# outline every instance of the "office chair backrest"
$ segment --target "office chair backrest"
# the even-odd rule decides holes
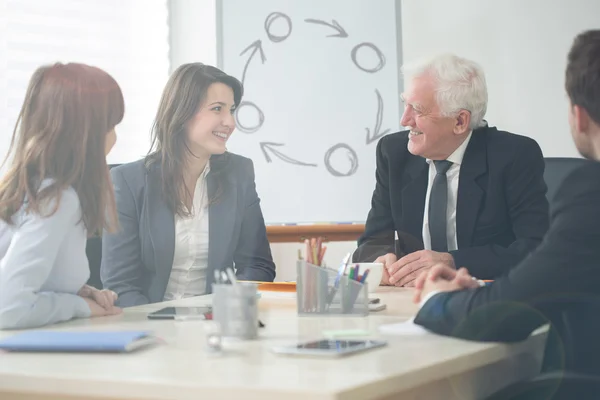
[[[554,200],[555,195],[558,189],[567,175],[580,166],[589,161],[583,158],[547,157],[545,160],[545,166],[544,179],[548,188],[546,197],[551,205]]]
[[[101,235],[97,237],[92,237],[87,240],[86,247],[86,254],[88,259],[90,271],[90,277],[87,283],[89,285],[102,290],[102,283],[100,277],[100,272],[102,249],[102,240]],[[109,164],[109,169],[117,166],[121,164]]]
[[[552,373],[542,374],[530,380],[519,382],[502,389],[485,399],[487,400],[598,400],[600,391],[600,377],[590,375],[558,372]]]
[[[88,259],[90,271],[90,277],[87,284],[98,289],[103,289],[102,283],[100,277],[100,269],[102,249],[102,237],[92,237],[87,240],[86,247],[86,254]]]

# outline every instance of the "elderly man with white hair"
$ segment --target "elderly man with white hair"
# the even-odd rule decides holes
[[[540,243],[548,228],[549,213],[544,178],[544,159],[539,146],[533,139],[490,127],[484,119],[487,107],[487,91],[485,77],[481,67],[474,62],[454,55],[444,54],[431,59],[402,67],[407,90],[403,93],[404,111],[401,122],[408,130],[384,136],[377,145],[376,183],[365,231],[353,256],[355,262],[382,262],[385,266],[381,285],[413,286],[418,275],[436,264],[442,263],[453,268],[466,267],[478,279],[495,279],[516,265]],[[400,240],[393,240],[396,232]]]

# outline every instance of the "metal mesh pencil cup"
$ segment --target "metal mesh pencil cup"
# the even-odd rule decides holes
[[[298,315],[308,316],[313,315],[334,315],[357,316],[365,316],[369,314],[368,303],[368,291],[367,284],[350,279],[345,275],[339,276],[338,271],[310,264],[300,259],[297,263],[297,307]]]

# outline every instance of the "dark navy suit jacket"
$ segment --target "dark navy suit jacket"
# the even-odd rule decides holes
[[[415,322],[437,333],[473,340],[513,342],[525,339],[534,330],[549,321],[558,334],[558,341],[549,343],[546,355],[555,359],[546,361],[547,368],[558,368],[600,375],[600,162],[589,162],[566,177],[554,198],[549,231],[540,246],[521,263],[506,275],[496,280],[489,286],[477,289],[436,294],[425,303],[415,318]]]
[[[474,130],[465,152],[460,171],[456,212],[456,229],[458,250],[451,252],[457,267],[467,267],[473,275],[481,279],[494,279],[516,265],[540,243],[548,228],[549,212],[544,176],[544,161],[540,146],[532,139],[486,126]],[[422,248],[422,236],[424,209],[428,180],[429,165],[423,157],[413,155],[407,150],[408,131],[384,136],[378,143],[377,153],[376,185],[372,199],[372,206],[366,222],[365,233],[359,240],[359,247],[354,254],[354,261],[372,261],[378,256],[389,252],[394,253],[394,229],[417,240]],[[405,239],[404,254],[414,251],[418,246]]]

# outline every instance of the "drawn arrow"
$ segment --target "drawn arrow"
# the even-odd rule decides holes
[[[262,40],[256,40],[241,52],[240,57],[251,49],[252,50],[244,67],[242,75],[242,81],[241,79],[242,84],[244,83],[247,70],[249,64],[252,59],[258,50],[260,54],[263,65],[266,59],[262,46]]]
[[[336,34],[326,35],[329,37],[337,37],[344,38],[348,37],[348,35],[344,28],[335,20],[332,20],[332,24],[325,21],[316,19],[305,19],[305,22],[328,26],[329,27],[334,29],[338,32]]]
[[[387,134],[391,130],[389,129],[384,130],[386,131],[380,132],[382,122],[384,106],[382,98],[379,91],[376,88],[375,91],[377,98],[378,106],[377,110],[375,127],[372,134],[371,133],[369,128],[365,128],[366,130],[366,145],[370,144],[376,141]]]
[[[307,163],[303,162],[293,159],[274,148],[274,147],[278,146],[282,146],[285,144],[281,143],[265,142],[260,142],[261,149],[264,155],[267,162],[270,163],[273,161],[268,151],[270,151],[274,155],[285,162],[292,164],[301,166],[305,166],[316,167],[316,164]]]

